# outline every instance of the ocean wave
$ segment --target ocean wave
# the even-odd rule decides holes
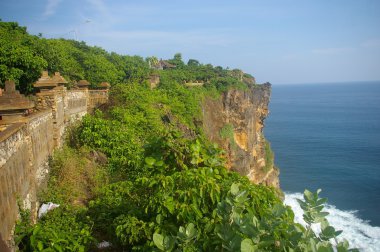
[[[339,235],[338,240],[345,238],[349,241],[351,248],[357,248],[361,251],[368,252],[374,252],[380,250],[380,227],[371,226],[368,222],[361,219],[356,216],[356,211],[345,211],[338,209],[333,205],[326,204],[325,211],[329,212],[327,218],[330,224],[337,230],[343,230],[343,234]],[[303,211],[300,207],[296,199],[303,199],[303,194],[299,193],[285,193],[285,199],[284,203],[292,208],[295,214],[295,221],[305,226],[306,224],[303,220]],[[319,225],[311,226],[315,232],[320,232],[320,228]]]

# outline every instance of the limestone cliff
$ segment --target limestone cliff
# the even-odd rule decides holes
[[[260,85],[256,85],[245,90],[231,90],[227,91],[217,100],[208,99],[203,102],[203,127],[206,135],[210,140],[219,144],[226,152],[229,168],[242,174],[248,176],[251,181],[257,184],[263,184],[273,186],[279,189],[279,171],[273,164],[273,155],[263,133],[264,120],[268,114],[268,107],[271,90],[271,85],[268,83]]]

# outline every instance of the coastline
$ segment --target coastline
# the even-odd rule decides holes
[[[357,215],[357,211],[353,210],[346,211],[338,209],[336,206],[326,203],[325,210],[330,214],[326,217],[331,225],[335,227],[338,230],[343,230],[343,233],[338,237],[338,241],[344,239],[350,241],[350,247],[359,249],[364,252],[376,252],[380,246],[380,227],[373,226],[367,221],[360,219]],[[303,193],[295,193],[285,192],[285,197],[284,204],[285,204],[291,207],[295,215],[295,221],[305,226],[306,224],[302,218],[303,211],[300,207],[296,199],[303,199]],[[314,226],[313,228],[315,232],[319,232],[320,228],[318,226]]]

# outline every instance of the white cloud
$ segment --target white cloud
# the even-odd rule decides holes
[[[59,4],[62,0],[48,0],[43,14],[44,17],[48,17],[55,14],[56,11]]]

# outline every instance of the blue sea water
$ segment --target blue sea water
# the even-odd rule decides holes
[[[271,142],[275,155],[275,163],[281,169],[280,180],[282,190],[286,192],[286,202],[295,202],[295,198],[300,197],[305,188],[312,190],[322,188],[321,196],[329,199],[329,209],[335,214],[341,213],[337,225],[343,224],[342,228],[352,228],[351,234],[346,234],[348,238],[357,239],[357,243],[366,251],[376,251],[380,250],[380,104],[380,82],[357,82],[355,83],[345,83],[290,85],[272,85],[272,95],[270,105],[270,114],[266,121],[265,132],[266,138]],[[368,243],[363,242],[367,238]]]

